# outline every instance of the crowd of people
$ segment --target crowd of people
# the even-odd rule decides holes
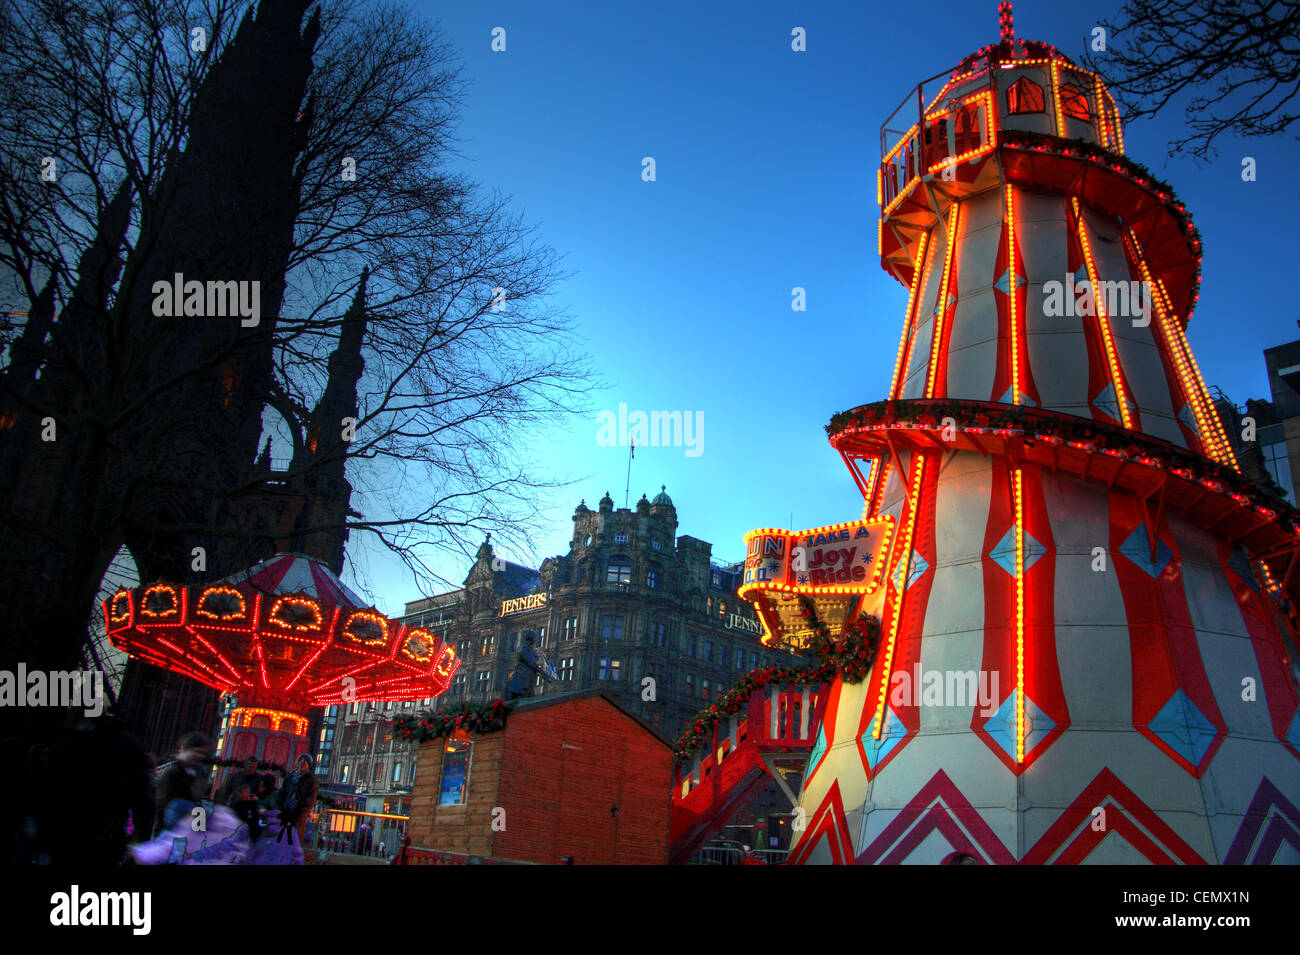
[[[247,825],[250,840],[268,835],[268,813],[274,809],[275,838],[290,840],[303,847],[318,788],[312,757],[303,754],[289,771],[250,759],[228,773],[214,794],[213,740],[202,732],[187,733],[179,742],[175,755],[161,766],[117,720],[106,716],[82,722],[54,748],[42,745],[27,747],[16,737],[0,742],[5,766],[19,769],[15,785],[0,787],[0,837],[4,838],[3,860],[10,864],[71,864],[114,865],[133,862],[130,845],[144,843],[188,818],[198,828],[198,817],[217,803],[225,805]]]

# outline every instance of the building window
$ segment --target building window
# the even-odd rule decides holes
[[[559,670],[559,678],[563,681],[572,681],[574,677],[575,661],[575,657],[569,657],[561,660],[561,664]]]
[[[1027,77],[1022,76],[1008,88],[1007,93],[1008,112],[1012,114],[1041,113],[1045,112],[1045,99],[1042,87]]]
[[[400,761],[395,763],[392,778],[392,780],[395,785],[401,782],[402,763]]]
[[[519,631],[513,631],[509,634],[508,643],[508,649],[511,651],[517,651],[519,644]]]
[[[706,616],[712,616],[713,610],[713,597],[708,597],[706,601]]]
[[[465,801],[470,764],[472,742],[468,740],[448,739],[444,750],[439,801],[439,805],[463,805]]]
[[[1289,464],[1286,442],[1278,442],[1270,444],[1262,445],[1262,450],[1266,469],[1275,482],[1284,492],[1288,500],[1295,501],[1293,481]]]
[[[662,622],[652,622],[650,626],[649,637],[649,641],[650,645],[660,647],[666,646],[668,641],[667,634],[667,625]]]
[[[726,606],[727,606],[725,601],[719,601],[718,614],[720,618],[725,618],[726,612]]]
[[[735,666],[737,670],[743,670],[744,668],[746,651],[742,648],[738,648],[736,651],[735,662]]]
[[[363,761],[357,767],[356,779],[358,784],[363,784],[366,780],[366,774],[367,764]]]
[[[663,572],[660,566],[652,563],[647,567],[646,582],[647,589],[657,589],[661,587],[663,582]]]
[[[349,777],[351,769],[350,764],[344,764],[340,779],[341,782],[345,783],[349,782]]]
[[[481,692],[486,690],[489,685],[490,675],[490,671],[479,671],[476,675],[476,692]]]
[[[620,615],[602,615],[601,622],[601,636],[603,640],[610,641],[621,641],[623,637],[624,620],[624,616]]]
[[[1084,93],[1077,86],[1066,84],[1060,88],[1060,97],[1062,110],[1065,116],[1086,122],[1091,122],[1088,100]]]
[[[726,667],[727,663],[727,645],[720,643],[717,648],[717,651],[715,661],[718,666]]]
[[[619,545],[626,544],[628,541],[628,535],[625,533],[617,533],[615,536],[615,543]]]
[[[547,629],[545,626],[538,628],[537,646],[542,649],[546,649]]]
[[[621,663],[620,659],[600,658],[600,679],[609,680],[616,680],[620,679]]]
[[[702,699],[708,700],[710,695],[710,680],[706,677],[702,682]]]
[[[691,634],[688,638],[687,645],[687,656],[693,658],[697,656],[698,644],[698,639],[695,634]]]
[[[374,765],[373,782],[375,784],[380,784],[383,778],[383,764],[378,762]]]
[[[695,690],[695,684],[694,675],[690,673],[685,673],[685,688],[687,697],[693,697]]]
[[[568,641],[576,639],[578,623],[578,618],[575,616],[563,619],[563,628],[562,641]]]
[[[630,583],[632,571],[630,559],[624,555],[616,555],[610,558],[607,570],[606,583]]]
[[[661,542],[657,539],[652,541],[652,548],[656,551],[661,551]]]
[[[714,654],[714,642],[710,640],[705,642],[704,647],[704,658],[708,663],[712,663]]]
[[[452,680],[451,687],[456,690],[463,690],[467,681],[467,674],[463,671],[458,673]]]
[[[750,652],[750,669],[757,669],[759,665],[759,660],[757,652]]]
[[[483,638],[480,645],[480,651],[481,655],[489,655],[494,653],[496,648],[496,635],[492,634]]]

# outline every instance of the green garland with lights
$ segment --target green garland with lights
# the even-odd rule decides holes
[[[419,715],[402,716],[392,719],[390,734],[393,740],[423,742],[447,737],[460,730],[478,734],[496,732],[505,728],[509,708],[505,702],[499,699],[488,704],[476,705],[467,703],[441,712],[426,711]]]
[[[905,422],[932,429],[943,429],[945,417],[952,419],[959,428],[1004,429],[1018,431],[1025,441],[1052,440],[1093,444],[1099,452],[1112,452],[1183,477],[1214,483],[1254,505],[1272,511],[1285,529],[1300,529],[1300,511],[1281,497],[1282,491],[1271,480],[1267,485],[1197,453],[1121,426],[1040,409],[987,402],[949,399],[921,399],[917,400],[887,400],[871,403],[834,415],[825,430],[831,437],[853,428]]]
[[[711,738],[712,730],[723,718],[733,716],[747,706],[752,694],[774,683],[803,686],[828,682],[838,675],[847,683],[854,684],[862,681],[870,672],[880,631],[880,620],[872,614],[862,614],[851,626],[833,636],[828,625],[818,619],[812,599],[801,595],[802,615],[807,617],[812,634],[806,651],[815,662],[801,667],[773,666],[751,670],[713,704],[697,713],[686,732],[679,737],[675,746],[674,758],[678,764],[687,761]]]

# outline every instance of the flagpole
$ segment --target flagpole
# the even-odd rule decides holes
[[[630,489],[630,470],[635,448],[634,443],[634,438],[629,443],[629,459],[627,473],[627,480],[625,486],[625,508],[629,507]]]

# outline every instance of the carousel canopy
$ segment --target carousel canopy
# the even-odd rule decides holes
[[[214,689],[237,694],[242,705],[269,706],[300,713],[311,707],[353,702],[414,700],[434,697],[445,691],[459,664],[453,647],[423,628],[409,628],[382,615],[343,584],[323,563],[302,555],[282,554],[212,584],[188,585],[158,582],[118,591],[104,605],[108,636],[116,647],[144,661],[183,674]]]

